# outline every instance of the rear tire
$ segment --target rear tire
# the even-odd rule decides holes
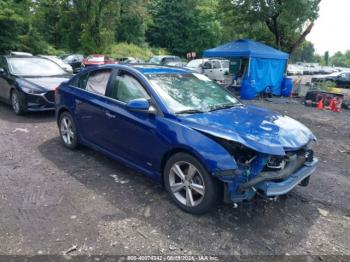
[[[23,101],[20,96],[17,90],[12,90],[11,95],[11,105],[13,110],[17,115],[21,115],[25,114],[26,110],[26,108]]]
[[[216,204],[218,196],[218,182],[210,175],[199,161],[191,155],[184,153],[177,153],[170,158],[167,162],[164,171],[164,179],[165,187],[172,200],[173,200],[178,207],[187,212],[193,214],[202,214],[207,212]]]
[[[70,149],[76,149],[78,146],[78,141],[77,137],[78,137],[76,126],[74,120],[72,116],[69,112],[64,112],[60,115],[59,120],[59,125],[60,137],[62,142],[64,146]]]

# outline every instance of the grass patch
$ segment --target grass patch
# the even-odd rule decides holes
[[[110,51],[109,50],[108,55],[114,58],[129,57],[133,57],[141,59],[147,61],[151,57],[154,55],[160,55],[165,54],[167,53],[165,49],[145,47],[138,46],[133,44],[123,43],[118,43],[118,44],[111,46]]]

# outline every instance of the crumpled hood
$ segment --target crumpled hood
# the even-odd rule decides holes
[[[247,105],[248,106],[239,106],[228,109],[221,110],[205,113],[186,115],[182,115],[178,117],[182,123],[201,132],[217,137],[240,143],[250,148],[262,153],[276,155],[284,155],[286,150],[295,150],[304,146],[316,138],[309,129],[299,122],[289,117],[259,107]]]
[[[21,81],[24,85],[28,84],[35,85],[35,88],[44,91],[51,91],[53,90],[63,82],[69,80],[71,76],[69,75],[65,76],[59,77],[22,77],[16,80],[20,83]]]

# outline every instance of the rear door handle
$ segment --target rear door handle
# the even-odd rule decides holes
[[[108,112],[106,112],[105,115],[109,118],[113,119],[116,118],[116,115],[112,114]]]

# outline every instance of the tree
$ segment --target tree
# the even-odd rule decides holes
[[[232,9],[241,14],[245,21],[249,22],[253,25],[258,23],[267,28],[274,38],[274,43],[269,43],[276,47],[292,54],[304,40],[313,27],[313,23],[318,16],[319,7],[318,7],[321,0],[233,0],[228,3]],[[250,27],[254,30],[253,26]]]
[[[25,11],[23,7],[25,7],[25,1],[20,1],[16,2],[11,0],[2,0],[0,3],[0,53],[6,53],[12,50],[16,50],[19,45],[19,36],[24,34],[27,30],[29,24],[29,20],[27,16],[24,16]]]
[[[42,36],[45,41],[55,46],[62,46],[62,33],[58,29],[58,25],[60,21],[61,17],[63,2],[62,0],[41,0],[39,1],[34,1],[33,3],[34,12],[35,14],[33,18],[33,25],[38,33]]]
[[[139,45],[145,43],[145,34],[149,23],[151,19],[149,12],[148,13],[149,0],[130,0],[126,1],[122,1],[121,4],[120,18],[120,22],[117,29],[117,41],[131,43]]]
[[[330,58],[331,64],[333,64],[335,66],[346,67],[350,67],[350,49],[343,54],[342,52],[337,52],[333,55],[331,59]]]
[[[324,55],[324,57],[325,65],[328,66],[329,64],[329,53],[327,50]]]
[[[315,62],[315,50],[314,46],[311,42],[307,41],[304,42],[304,43],[299,46],[291,56],[291,60],[294,62]]]
[[[165,48],[175,54],[183,55],[190,51],[194,51],[199,52],[207,48],[212,47],[219,43],[221,36],[221,27],[215,16],[216,6],[210,6],[213,8],[207,8],[216,1],[200,0],[176,0],[160,1],[158,0],[153,2],[153,22],[150,26],[146,36],[151,45],[159,47]]]
[[[80,27],[81,31],[78,37],[81,49],[87,53],[92,53],[96,52],[100,53],[105,52],[114,41],[117,22],[120,15],[120,9],[119,0],[73,0],[73,13],[80,22]]]

